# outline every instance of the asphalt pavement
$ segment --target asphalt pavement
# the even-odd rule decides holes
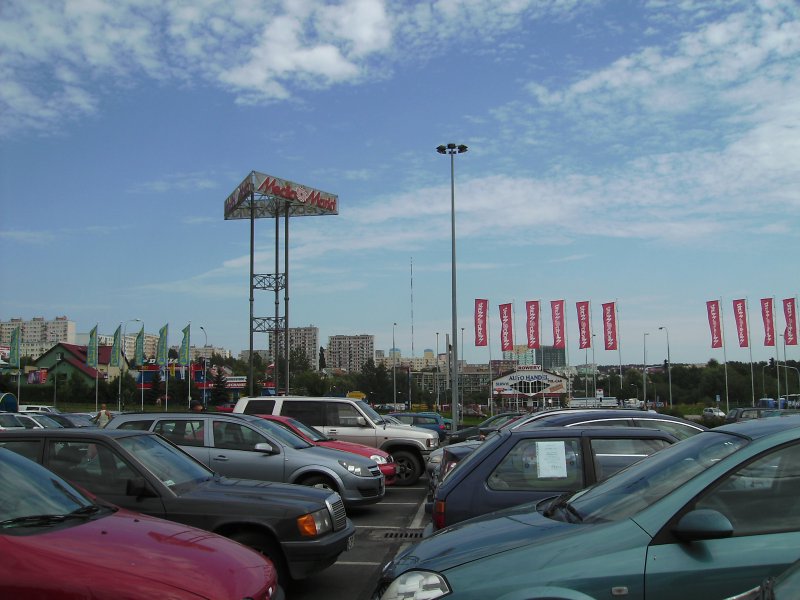
[[[287,600],[369,600],[377,584],[382,567],[404,547],[421,539],[423,529],[430,519],[423,509],[427,490],[427,478],[422,478],[416,485],[405,487],[392,486],[387,488],[385,497],[378,503],[370,506],[348,510],[348,515],[356,527],[355,548],[342,554],[333,566],[309,578],[293,583],[287,591]]]

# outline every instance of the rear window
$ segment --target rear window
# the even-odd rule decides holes
[[[152,418],[147,420],[135,420],[123,422],[117,425],[117,429],[131,430],[135,430],[148,431],[152,425],[154,421]]]
[[[281,415],[291,417],[309,426],[324,426],[325,403],[320,401],[298,401],[284,400],[282,406]],[[268,414],[272,414],[270,409]]]
[[[251,399],[247,401],[244,410],[244,414],[272,414],[275,404],[275,399]]]

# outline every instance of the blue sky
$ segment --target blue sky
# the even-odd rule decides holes
[[[476,363],[499,357],[499,303],[515,303],[515,342],[524,343],[524,301],[566,299],[570,363],[582,363],[587,353],[578,350],[575,302],[591,300],[596,363],[617,364],[619,356],[602,348],[601,303],[617,301],[622,363],[641,363],[646,337],[648,363],[666,359],[666,326],[673,362],[749,361],[749,352],[736,344],[731,300],[748,298],[754,361],[776,355],[764,345],[759,299],[797,297],[800,286],[800,7],[795,0],[741,1],[508,0],[215,2],[6,0],[0,7],[0,276],[0,319],[69,316],[83,334],[95,325],[110,335],[120,322],[141,318],[150,334],[169,322],[171,345],[180,343],[180,330],[191,321],[194,343],[211,343],[237,352],[248,347],[249,222],[223,220],[223,201],[252,169],[339,195],[339,214],[290,221],[290,326],[318,325],[323,345],[330,335],[374,333],[378,349],[389,350],[393,333],[404,356],[419,355],[451,330],[450,159],[434,151],[442,143],[467,144],[470,151],[455,158],[459,331],[464,328],[463,358]],[[274,272],[274,220],[256,222],[256,273]],[[489,298],[491,349],[473,347],[474,298]],[[721,299],[727,351],[712,350],[705,302]],[[258,292],[255,316],[273,315],[273,294]],[[544,311],[542,340],[551,343],[549,312]],[[266,334],[256,334],[256,348],[266,347]],[[778,332],[784,331],[783,311],[776,311]],[[788,348],[789,359],[800,359],[796,345]]]

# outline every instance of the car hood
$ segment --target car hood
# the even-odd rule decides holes
[[[393,577],[413,568],[425,569],[440,572],[474,560],[532,544],[539,544],[573,532],[578,528],[584,528],[588,526],[566,523],[545,518],[535,510],[535,503],[528,503],[465,521],[443,529],[397,556],[389,568],[393,570]]]
[[[205,598],[242,598],[264,589],[265,583],[275,584],[276,574],[272,565],[250,549],[217,535],[191,527],[123,510],[114,514],[56,530],[25,535],[0,535],[0,546],[7,565],[17,557],[26,564],[20,566],[19,573],[33,572],[31,561],[39,565],[34,574],[39,578],[48,577],[66,587],[68,581],[77,586],[103,591],[131,587],[143,592],[155,593],[155,597],[177,597],[176,591],[189,592]],[[40,589],[43,583],[34,582]]]
[[[216,502],[225,501],[230,508],[237,503],[254,504],[264,507],[280,507],[281,512],[288,512],[293,508],[303,513],[315,511],[324,506],[325,500],[332,495],[331,491],[302,485],[221,477],[216,477],[201,483],[180,496],[184,498],[191,498],[197,500],[212,500]]]
[[[382,450],[361,444],[349,442],[341,440],[327,440],[316,443],[322,447],[358,454],[368,458],[374,455],[378,455],[386,458],[390,455]]]

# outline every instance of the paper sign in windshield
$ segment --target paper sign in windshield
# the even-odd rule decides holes
[[[563,441],[543,441],[536,442],[537,456],[537,474],[539,478],[567,478],[567,470],[565,444]]]

